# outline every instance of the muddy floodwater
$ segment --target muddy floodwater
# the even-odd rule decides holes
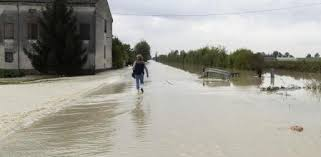
[[[151,77],[146,80],[144,95],[138,94],[130,77],[114,84],[107,84],[86,96],[75,101],[72,105],[39,120],[26,128],[17,131],[0,141],[0,156],[8,157],[45,156],[87,157],[91,156],[98,157],[219,157],[315,157],[321,156],[321,93],[317,90],[300,89],[296,90],[283,90],[272,92],[261,91],[260,88],[270,86],[272,82],[267,72],[261,80],[249,72],[241,73],[241,77],[228,81],[206,81],[199,79],[198,75],[155,62],[150,62],[149,67]],[[320,81],[320,75],[280,72],[275,77],[274,86],[290,86],[294,85],[304,87],[307,83]],[[293,126],[300,126],[304,128],[304,132],[296,132],[289,129]]]

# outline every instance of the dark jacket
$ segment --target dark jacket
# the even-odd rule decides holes
[[[136,75],[144,75],[144,71],[145,69],[148,76],[148,71],[146,67],[145,62],[141,62],[137,61],[138,62],[135,62],[133,69],[133,73]]]

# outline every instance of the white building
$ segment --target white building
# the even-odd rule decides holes
[[[41,14],[41,10],[44,9],[46,4],[52,2],[52,0],[1,0],[0,3],[0,69],[11,70],[17,70],[17,69],[28,72],[34,71],[30,61],[23,51],[24,48],[30,48],[31,44],[39,38],[39,29],[38,19]],[[113,20],[107,0],[69,0],[69,3],[72,5],[79,23],[78,28],[85,47],[86,47],[88,55],[88,60],[83,69],[90,72],[99,71],[112,68],[112,26]]]
[[[275,60],[280,61],[297,61],[297,58],[291,57],[277,57],[277,59]]]

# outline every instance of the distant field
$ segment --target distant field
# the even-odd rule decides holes
[[[300,58],[296,61],[271,61],[265,62],[265,68],[271,68],[287,70],[303,72],[320,73],[321,71],[321,59],[317,58],[305,59],[307,58]]]

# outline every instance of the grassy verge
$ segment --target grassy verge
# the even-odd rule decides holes
[[[0,85],[11,84],[21,84],[34,82],[35,81],[48,79],[55,78],[58,76],[44,75],[30,75],[26,76],[24,73],[20,72],[17,70],[6,70],[0,69]]]
[[[20,72],[17,70],[0,70],[0,78],[10,78],[23,77],[24,75],[24,73]]]
[[[26,84],[38,82],[42,82],[43,80],[43,82],[47,81],[51,79],[57,78],[57,76],[25,76],[27,77],[15,78],[0,78],[0,85],[17,84]]]

